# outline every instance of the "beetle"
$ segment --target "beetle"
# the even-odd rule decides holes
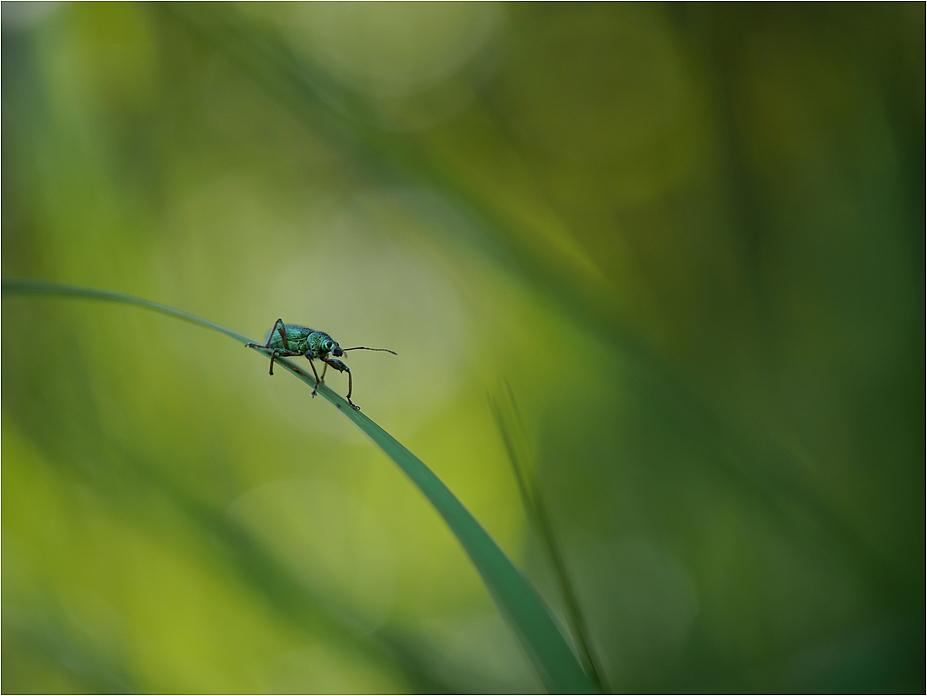
[[[273,365],[277,356],[291,357],[304,356],[309,360],[316,382],[311,396],[316,396],[318,385],[322,383],[328,366],[348,374],[349,385],[346,399],[353,409],[360,410],[351,400],[353,385],[351,371],[345,363],[338,359],[347,351],[356,350],[365,350],[387,352],[397,355],[394,351],[387,349],[361,347],[343,348],[326,333],[298,325],[285,324],[282,319],[278,319],[267,335],[265,344],[248,343],[245,347],[271,349],[269,374],[273,376]],[[320,377],[313,362],[316,358],[326,364]]]

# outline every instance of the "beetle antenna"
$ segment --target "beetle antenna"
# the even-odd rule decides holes
[[[358,350],[362,349],[365,350],[385,352],[390,352],[391,354],[398,355],[396,352],[388,349],[383,349],[364,347],[355,347],[351,348],[343,348],[342,351]]]

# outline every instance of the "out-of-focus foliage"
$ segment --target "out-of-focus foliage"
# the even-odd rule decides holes
[[[117,290],[178,307],[261,338],[277,317],[325,330],[343,345],[387,346],[400,354],[349,353],[357,404],[438,472],[560,611],[561,595],[524,513],[487,398],[506,379],[523,416],[534,470],[610,687],[619,691],[918,692],[924,689],[923,241],[924,227],[924,6],[920,4],[239,4],[3,3],[3,273]],[[3,301],[3,688],[5,692],[526,692],[541,688],[462,551],[418,493],[338,412],[240,346],[190,325],[128,307],[29,296]]]

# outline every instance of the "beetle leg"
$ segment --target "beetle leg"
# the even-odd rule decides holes
[[[277,319],[268,337],[267,346],[269,349],[271,340],[275,331],[279,333],[284,351],[289,351],[284,322],[281,317]],[[270,368],[270,375],[273,375],[273,364],[278,353],[276,350],[271,353]]]
[[[353,380],[351,370],[342,361],[335,359],[322,359],[326,364],[341,372],[345,372],[348,374],[349,386],[346,399],[351,407],[356,410],[361,410],[358,406],[351,401],[351,397],[353,390]]]
[[[322,382],[315,368],[313,359],[309,356],[307,351],[306,356],[310,363],[310,366],[313,372],[313,374],[316,380],[316,383],[311,394],[312,398],[316,395],[318,386]]]
[[[274,375],[273,369],[274,363],[277,357],[292,357],[302,355],[302,354],[286,350],[278,349],[273,349],[270,355],[271,360],[270,363],[270,375]],[[258,346],[256,347],[269,348],[268,346]]]
[[[355,410],[360,410],[360,407],[359,407],[351,401],[351,397],[353,390],[353,380],[352,375],[349,369],[344,370],[348,373],[349,386],[347,394],[346,399],[349,404]]]
[[[288,344],[285,331],[285,325],[282,319],[278,318],[268,335],[268,339],[264,345],[252,343],[246,344],[246,347],[261,347],[269,350],[274,331],[279,332],[285,353],[275,350],[271,352],[269,373],[272,377],[274,362],[278,354],[284,354],[289,353]]]
[[[287,338],[286,336],[285,325],[281,317],[277,319],[269,335],[267,348],[269,347],[270,339],[273,335],[274,331],[277,331],[280,335],[283,348],[288,351],[289,350]]]
[[[268,337],[267,343],[265,347],[270,348],[270,344],[275,331],[279,333],[284,351],[289,351],[285,329],[285,325],[281,317],[277,319]],[[269,374],[273,376],[273,367],[275,359],[279,353],[275,350],[271,353],[270,366],[270,370]]]

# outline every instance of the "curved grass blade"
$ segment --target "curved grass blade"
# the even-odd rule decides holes
[[[474,563],[501,612],[526,651],[547,690],[552,693],[598,693],[599,689],[587,675],[535,589],[524,577],[478,522],[437,476],[419,459],[365,415],[349,406],[345,399],[323,384],[318,386],[318,393],[332,403],[377,444],[419,488],[442,516]],[[34,280],[15,279],[2,281],[2,294],[49,294],[107,300],[140,306],[216,330],[242,343],[253,342],[248,337],[204,319],[162,304],[119,293]],[[275,362],[311,386],[315,386],[315,379],[286,358],[278,358]],[[269,349],[254,347],[256,351],[269,355]]]
[[[121,293],[52,282],[27,279],[4,279],[0,285],[3,294],[49,294],[105,300],[140,306],[215,330],[243,343],[249,342],[249,338],[235,331],[194,315],[166,305]]]
[[[469,555],[503,614],[522,643],[547,689],[553,693],[598,693],[598,689],[582,668],[534,587],[526,580],[478,522],[434,473],[419,459],[363,414],[350,408],[342,408],[346,415],[372,439],[414,482],[437,509]]]

